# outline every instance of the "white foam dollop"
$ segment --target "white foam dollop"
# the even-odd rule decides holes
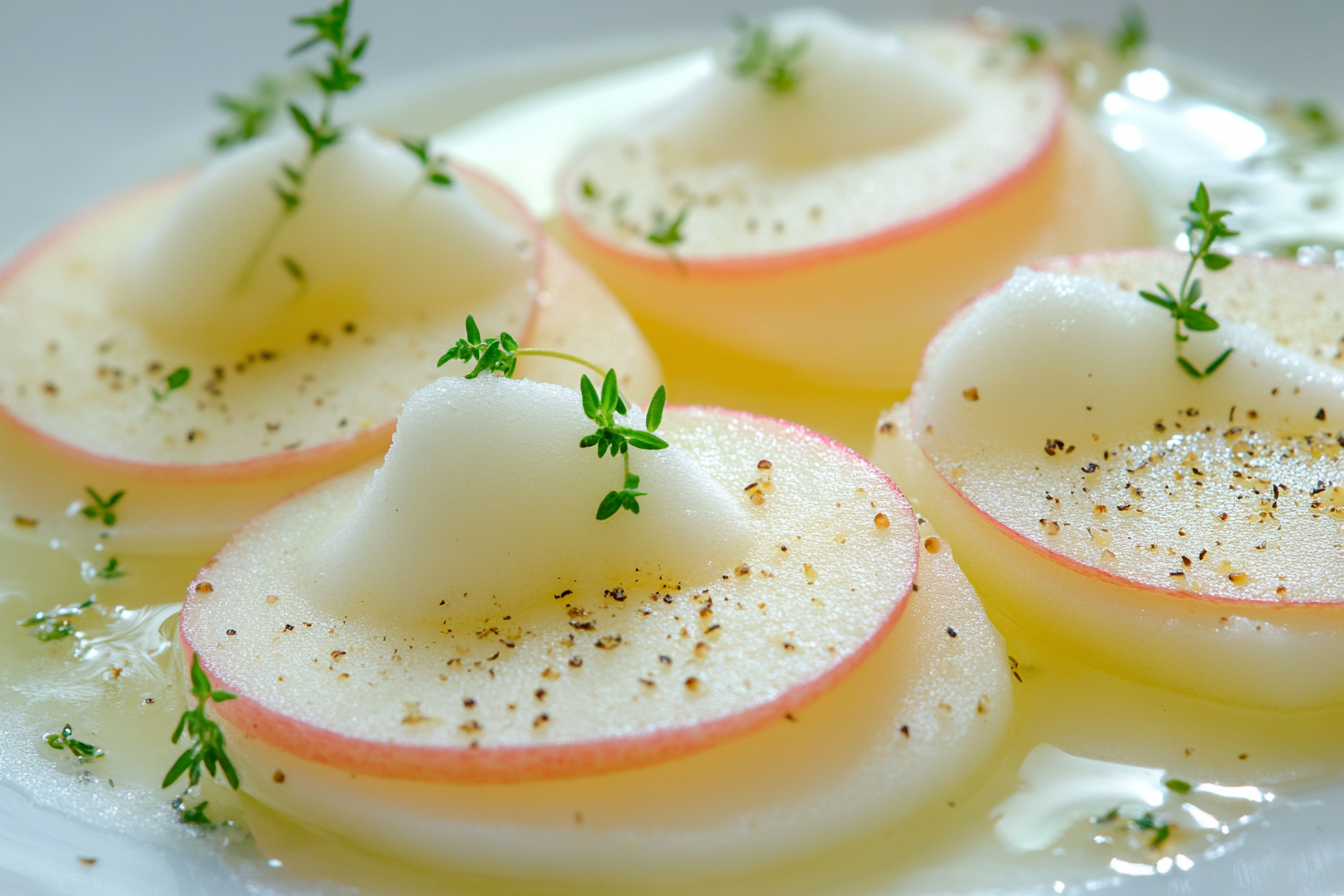
[[[370,483],[353,518],[313,556],[310,569],[323,599],[356,612],[415,619],[441,612],[440,601],[456,616],[487,613],[522,602],[551,598],[565,590],[614,588],[633,575],[674,588],[710,580],[738,564],[749,542],[746,517],[740,501],[711,479],[688,452],[673,446],[659,451],[631,450],[631,471],[641,477],[640,514],[623,511],[603,522],[594,518],[602,497],[622,484],[623,464],[577,445],[596,426],[584,416],[578,392],[560,386],[499,378],[464,379],[448,376],[416,392],[406,403],[387,459]],[[634,410],[627,425],[643,427],[643,413]]]
[[[950,72],[894,34],[876,32],[853,24],[829,10],[806,8],[780,13],[767,22],[773,46],[786,47],[802,40],[804,48],[792,67],[800,74],[796,87],[784,92],[771,91],[754,78],[739,77],[734,71],[735,61],[726,54],[689,89],[653,118],[649,124],[655,143],[679,164],[704,164],[726,161],[748,161],[769,167],[814,166],[897,148],[950,125],[965,114],[970,104],[965,89]]]
[[[995,838],[1014,851],[1024,852],[1044,849],[1054,844],[1074,823],[1118,809],[1122,813],[1137,815],[1163,804],[1166,794],[1163,784],[1165,770],[1103,761],[1074,756],[1048,744],[1039,744],[1027,756],[1019,770],[1020,790],[993,808]]]
[[[1203,412],[1200,422],[1227,423],[1231,408],[1258,408],[1258,426],[1267,430],[1314,430],[1321,420],[1344,420],[1344,373],[1276,343],[1272,336],[1257,327],[1225,321],[1215,332],[1193,334],[1183,350],[1196,366],[1206,365],[1228,347],[1234,351],[1213,376],[1195,380],[1176,365],[1171,315],[1132,292],[1096,279],[1032,271],[1020,268],[995,294],[977,302],[934,339],[915,391],[915,439],[936,456],[955,459],[966,451],[1015,449],[1035,458],[1046,436],[1082,447],[1149,438],[1156,420],[1189,407]],[[976,401],[965,397],[974,388]]]
[[[317,303],[390,315],[456,303],[467,309],[526,279],[530,270],[518,246],[526,235],[493,213],[461,180],[448,189],[427,183],[421,165],[402,146],[359,128],[350,128],[337,145],[322,152],[306,177],[300,206],[275,229],[282,207],[273,186],[282,181],[281,166],[301,167],[306,149],[304,138],[292,131],[260,139],[225,153],[203,169],[174,206],[126,259],[117,299],[120,310],[160,335],[200,345],[232,345],[256,336],[298,305],[310,309]],[[287,257],[302,269],[302,283],[284,268]]]

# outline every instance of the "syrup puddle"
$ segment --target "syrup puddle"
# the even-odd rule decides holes
[[[165,681],[165,672],[158,659],[172,646],[172,638],[163,634],[164,624],[181,610],[181,603],[165,603],[133,609],[117,608],[110,613],[105,633],[94,637],[81,637],[73,653],[80,662],[79,670],[84,675],[116,678],[128,673],[145,675],[157,682]]]

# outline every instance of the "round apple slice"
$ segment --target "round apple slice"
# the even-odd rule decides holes
[[[678,759],[635,769],[569,779],[483,784],[398,780],[357,773],[302,759],[225,722],[230,752],[240,768],[244,791],[273,810],[410,864],[515,879],[630,884],[652,879],[683,880],[730,874],[808,854],[902,821],[909,823],[972,792],[987,772],[1011,717],[1011,677],[1003,643],[946,546],[927,522],[921,521],[917,584],[895,628],[860,667],[804,708],[772,717],[758,731]],[[551,700],[551,682],[542,701],[528,694],[515,711],[528,720]],[[739,431],[778,430],[762,421],[747,418]],[[779,488],[785,487],[786,469],[779,466]]]
[[[857,666],[897,621],[911,587],[919,541],[910,507],[882,473],[846,448],[793,425],[717,410],[670,410],[661,430],[671,448],[637,452],[629,467],[639,479],[641,513],[594,518],[602,493],[620,484],[620,462],[576,447],[590,426],[574,390],[523,381],[444,378],[409,399],[387,460],[374,476],[358,471],[291,499],[251,523],[200,573],[180,621],[184,650],[197,652],[207,673],[240,698],[219,707],[224,717],[249,734],[297,757],[380,777],[467,782],[499,782],[593,774],[665,761],[754,729],[810,700]]]
[[[1344,701],[1344,434],[1344,375],[1337,367],[1344,274],[1274,260],[1239,258],[1230,269],[1203,277],[1208,309],[1222,327],[1193,336],[1182,351],[1200,368],[1231,347],[1226,363],[1198,380],[1176,365],[1171,316],[1132,291],[1180,283],[1188,257],[1163,249],[1067,258],[1038,273],[1024,270],[953,317],[928,348],[912,398],[882,418],[873,455],[960,550],[959,559],[989,606],[1061,647],[1121,675],[1229,702],[1293,709]]]
[[[806,11],[779,16],[766,40],[778,48],[803,47],[792,64],[797,84],[783,93],[734,74],[734,62],[726,60],[637,129],[598,141],[575,158],[559,182],[562,232],[567,244],[640,318],[754,358],[774,361],[814,379],[904,389],[914,378],[919,350],[957,303],[1006,275],[1016,263],[1057,254],[1147,242],[1149,225],[1139,195],[1108,148],[1070,111],[1057,73],[960,23],[907,29],[897,36],[858,29],[829,13]]]
[[[247,287],[234,294],[225,275],[242,270],[276,212],[267,177],[295,142],[287,137],[247,147],[190,179],[176,178],[134,191],[71,222],[14,260],[0,276],[0,518],[5,533],[47,541],[84,539],[111,530],[128,550],[155,552],[214,549],[246,520],[281,497],[385,452],[402,399],[437,375],[434,360],[459,337],[468,310],[490,331],[511,330],[526,344],[561,349],[617,366],[631,395],[650,395],[659,380],[658,365],[629,317],[602,287],[539,229],[507,190],[474,171],[455,169],[455,187],[416,186],[418,169],[406,154],[390,154],[380,140],[356,130],[313,171],[307,205],[280,229]],[[525,359],[519,373],[544,379],[564,373],[547,360]],[[304,259],[304,281],[297,283],[276,258]],[[180,367],[191,371],[185,383],[171,378]],[[124,494],[106,513],[98,504]]]

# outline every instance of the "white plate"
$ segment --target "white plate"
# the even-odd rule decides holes
[[[521,164],[509,138],[525,127],[557,162],[582,134],[570,127],[565,104],[625,105],[629,100],[647,104],[703,59],[683,52],[694,43],[674,36],[556,49],[474,63],[371,92],[359,102],[361,117],[401,130],[444,132],[447,145],[465,158],[500,171],[544,211],[549,197],[547,165]],[[45,67],[50,80],[5,115],[13,128],[0,144],[0,193],[12,199],[0,206],[0,249],[8,252],[73,209],[130,182],[196,163],[203,157],[200,138],[211,126],[207,114],[148,116],[155,126],[132,131],[115,124],[116,106],[90,110],[84,99],[85,116],[53,114],[72,78],[101,79],[90,93],[141,89],[160,72],[141,67],[106,75],[93,66],[54,78],[52,71],[70,65],[70,56],[39,66],[31,52],[42,43],[19,40],[19,60],[32,63],[20,85]],[[1181,874],[1104,874],[1059,888],[1043,860],[1033,870],[988,868],[975,848],[950,844],[937,869],[907,876],[888,868],[844,889],[854,893],[1040,894],[1118,890],[1124,893],[1250,894],[1344,892],[1344,784],[1329,784],[1294,793],[1265,814],[1264,830],[1248,830],[1223,845],[1226,855]],[[110,831],[31,801],[24,780],[0,779],[0,894],[56,896],[88,892],[144,895],[248,892],[263,894],[353,893],[348,887],[299,881],[257,859],[206,848],[185,835],[165,845]],[[1302,50],[1344,30],[1344,4],[1325,0],[1279,7],[1274,16],[1248,3],[1195,3],[1153,18],[1164,43],[1196,46],[1211,34],[1220,34],[1222,47],[1255,46],[1257,66],[1274,59],[1283,85],[1302,84],[1305,64],[1322,79],[1315,95],[1339,94],[1344,80],[1344,54]],[[590,3],[574,8],[537,2],[499,5],[492,13],[558,39],[573,39],[609,25],[615,2]],[[611,69],[652,62],[641,82],[592,82],[579,93],[560,86],[543,107],[531,99],[512,104],[511,110],[462,123],[483,110]],[[426,15],[461,42],[463,33],[423,3],[414,8],[369,10],[368,25],[389,53],[398,42],[378,21]],[[117,40],[117,30],[94,34],[105,22],[91,19],[68,22],[72,47]],[[674,12],[670,21],[721,22],[725,4],[702,3]],[[200,50],[180,16],[172,23],[178,63]],[[130,4],[127,31],[164,13],[162,5]],[[274,10],[268,5],[247,9],[241,21],[258,29],[273,28]],[[229,78],[197,73],[182,81],[196,95]],[[206,39],[207,57],[226,49],[228,34]],[[216,23],[204,12],[186,18],[204,32]],[[1073,3],[1053,2],[1037,7],[1048,12],[1073,9]],[[44,34],[57,16],[36,14]],[[1161,26],[1169,16],[1178,29],[1170,38]],[[78,863],[79,856],[99,856],[93,868]],[[263,64],[278,54],[246,53]],[[723,892],[756,891],[745,882]],[[518,36],[495,34],[499,47]],[[1109,19],[1109,5],[1089,17]],[[423,60],[443,58],[436,46]],[[233,38],[247,32],[234,21]],[[1220,45],[1205,44],[1206,57]],[[840,4],[859,12],[864,4]],[[11,42],[23,33],[10,28]],[[72,174],[72,160],[84,161]]]

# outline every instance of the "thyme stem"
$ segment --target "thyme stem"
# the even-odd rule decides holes
[[[550,357],[568,361],[588,368],[600,376],[605,376],[605,371],[595,364],[577,356],[553,350],[530,348],[518,348],[514,354],[521,356],[535,356]]]

